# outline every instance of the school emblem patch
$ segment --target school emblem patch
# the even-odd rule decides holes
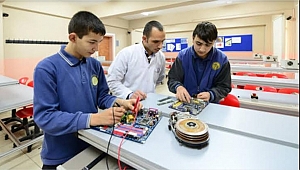
[[[214,62],[212,65],[212,69],[215,70],[219,69],[220,67],[220,63],[218,62]]]
[[[96,75],[93,75],[92,77],[92,81],[91,81],[93,86],[97,86],[98,84],[98,79]]]

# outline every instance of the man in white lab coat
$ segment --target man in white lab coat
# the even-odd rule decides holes
[[[135,99],[139,97],[141,101],[147,97],[147,93],[151,93],[155,92],[156,85],[162,83],[165,76],[165,57],[161,50],[163,43],[165,39],[165,33],[162,25],[157,21],[149,21],[145,26],[143,31],[142,42],[138,44],[131,45],[121,50],[117,55],[115,59],[110,66],[108,70],[108,74],[107,79],[108,85],[112,94],[120,98],[127,99]]]

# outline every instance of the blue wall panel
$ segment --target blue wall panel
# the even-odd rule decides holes
[[[252,46],[253,43],[252,36],[251,34],[247,35],[241,35],[223,36],[219,36],[216,42],[216,48],[217,48],[223,51],[253,51]]]
[[[171,39],[166,39],[164,42],[162,50],[164,52],[178,52],[182,50],[183,49],[187,48],[188,46],[187,38],[169,38]]]

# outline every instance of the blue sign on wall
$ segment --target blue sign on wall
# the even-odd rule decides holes
[[[187,43],[188,39],[186,38],[169,38],[171,39],[166,39],[164,42],[162,50],[164,52],[178,52],[188,47],[188,41]]]
[[[223,36],[219,36],[217,40],[216,39],[215,47],[221,50],[222,51],[252,51],[252,35],[250,34],[248,35],[241,35]]]

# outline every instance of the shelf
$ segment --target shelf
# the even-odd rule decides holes
[[[289,79],[271,78],[257,77],[245,76],[241,76],[231,75],[233,85],[239,85],[254,84],[260,86],[272,86],[276,88],[299,88],[299,80],[295,79]]]
[[[299,73],[299,70],[290,69],[286,69],[279,67],[271,67],[255,66],[251,66],[247,65],[243,66],[239,65],[240,66],[235,65],[231,65],[231,70],[232,72],[243,71],[260,72],[286,72]]]

